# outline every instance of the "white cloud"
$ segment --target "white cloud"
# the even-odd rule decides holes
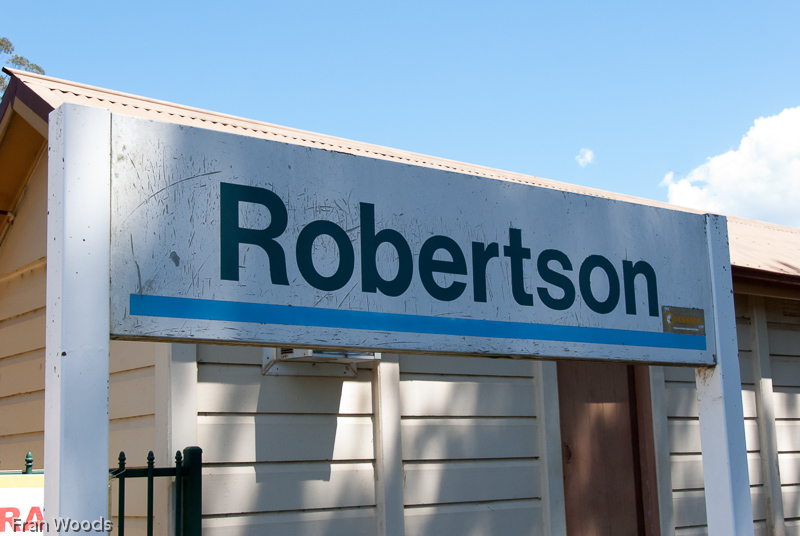
[[[585,148],[581,148],[578,155],[574,157],[580,167],[585,167],[593,162],[595,157],[594,153],[591,149]]]
[[[758,119],[742,139],[738,148],[713,157],[681,178],[676,178],[673,172],[667,173],[660,185],[668,187],[668,198],[670,203],[698,209],[800,227],[800,107],[785,109],[777,115]]]

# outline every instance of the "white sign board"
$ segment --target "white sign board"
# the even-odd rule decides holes
[[[219,341],[295,347],[326,347],[467,354],[597,358],[657,363],[714,364],[715,347],[707,224],[704,216],[295,145],[115,115],[112,119],[111,333],[113,337]]]

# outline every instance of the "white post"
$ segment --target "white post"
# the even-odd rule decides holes
[[[92,522],[108,516],[109,423],[108,419],[109,365],[109,257],[110,235],[110,111],[66,104],[51,112],[49,133],[46,363],[45,386],[45,520],[58,518]]]
[[[544,534],[548,536],[566,536],[566,521],[561,436],[557,373],[557,363],[549,361],[536,361],[535,366],[535,387],[537,395],[537,420],[539,424],[539,453],[541,491],[544,528]]]
[[[155,374],[156,394],[155,423],[156,445],[156,466],[173,466],[176,452],[190,446],[197,446],[197,345],[190,344],[155,343]],[[166,499],[157,502],[155,516],[156,533],[171,534],[175,532],[174,518],[175,508],[175,487],[171,479],[157,479],[158,493]]]
[[[759,435],[760,443],[763,486],[765,494],[767,536],[786,536],[786,531],[783,504],[775,417],[773,384],[771,370],[765,300],[759,296],[750,296],[751,343]]]
[[[671,474],[671,465],[667,410],[666,405],[666,393],[664,367],[660,366],[649,366],[651,402],[651,416],[653,424],[653,439],[655,451],[657,492],[661,536],[675,536],[675,529],[673,503],[673,494]]]
[[[380,359],[375,362],[373,390],[373,400],[375,419],[376,492],[379,536],[401,536],[405,534],[404,523],[403,474],[401,433],[399,360],[397,354],[381,354]]]
[[[707,215],[707,234],[710,252],[716,346],[716,367],[696,368],[696,379],[699,408],[706,505],[709,536],[752,536],[754,532],[746,450],[740,376],[726,220],[723,216]]]

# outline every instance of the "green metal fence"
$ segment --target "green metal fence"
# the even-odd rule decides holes
[[[32,452],[27,452],[25,459],[25,464],[24,469],[20,470],[20,474],[43,474],[43,471],[33,471],[33,457]],[[7,474],[13,473],[17,471],[7,471],[0,467],[0,473]]]
[[[179,450],[175,455],[175,467],[156,468],[153,452],[149,451],[146,468],[127,468],[125,453],[120,451],[118,468],[108,471],[112,477],[118,480],[118,524],[117,529],[119,536],[124,536],[125,506],[125,481],[130,478],[147,478],[147,536],[153,536],[154,479],[158,477],[175,477],[175,536],[201,536],[202,479],[202,449],[198,447],[187,447],[182,454]]]

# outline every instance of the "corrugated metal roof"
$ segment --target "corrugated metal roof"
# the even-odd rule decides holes
[[[170,103],[11,69],[5,69],[53,108],[67,102],[105,108],[114,112],[161,121],[342,152],[352,154],[527,184],[605,198],[696,213],[700,211],[631,196],[480,166],[295,129]],[[769,272],[800,277],[800,229],[728,216],[731,259],[733,265]]]

